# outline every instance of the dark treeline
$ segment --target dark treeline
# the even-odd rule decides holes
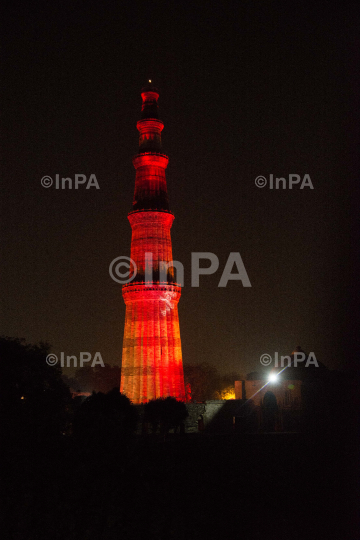
[[[310,436],[304,434],[239,436],[233,435],[171,434],[164,439],[157,428],[161,423],[166,430],[183,422],[186,414],[183,404],[166,406],[166,400],[157,400],[158,404],[146,406],[146,419],[158,433],[143,436],[137,435],[138,411],[117,387],[107,392],[94,392],[86,399],[72,398],[59,367],[45,364],[49,348],[48,344],[30,345],[18,339],[0,338],[0,374],[1,506],[0,521],[1,537],[7,540],[116,540],[120,538],[158,540],[216,539],[226,536],[254,540],[265,537],[271,540],[334,538],[353,539],[357,483],[355,469],[357,446],[351,422],[343,423],[343,414],[335,416],[331,431],[324,429],[321,413],[314,417],[318,423]],[[349,408],[351,398],[343,387],[341,394],[333,397]]]
[[[78,368],[73,376],[65,375],[66,368],[63,369],[63,380],[70,389],[75,392],[101,392],[105,393],[108,392],[114,388],[120,386],[120,379],[121,369],[117,366],[112,366],[106,363],[103,365],[97,364],[93,367],[89,366],[85,366]]]
[[[142,450],[134,436],[138,423],[138,412],[127,397],[119,392],[119,385],[106,393],[94,391],[88,398],[72,397],[58,366],[50,366],[45,362],[50,349],[48,344],[29,345],[23,340],[2,337],[0,341],[0,377],[2,390],[0,395],[1,479],[1,492],[2,508],[0,524],[3,538],[20,540],[31,539],[119,538],[122,534],[126,538],[157,538],[146,533],[150,522],[155,532],[161,530],[164,525],[152,503],[145,499],[150,496],[148,480],[142,477]],[[171,398],[147,404],[146,418],[156,431],[162,425],[162,434],[182,423],[187,415],[185,405]],[[104,380],[100,380],[98,388],[106,388]],[[138,506],[144,505],[140,515],[136,515]]]
[[[191,400],[199,402],[214,399],[223,399],[225,396],[230,397],[234,392],[234,381],[244,378],[238,373],[220,374],[216,368],[205,362],[198,364],[184,364],[184,371],[185,385],[190,385],[191,391]],[[93,367],[85,366],[78,368],[73,376],[63,374],[63,380],[72,391],[77,392],[107,392],[116,387],[119,387],[121,371],[120,367],[110,365],[105,363],[102,367],[99,363]]]
[[[237,373],[220,374],[218,370],[206,362],[198,364],[184,364],[184,374],[185,384],[190,384],[192,400],[201,402],[202,401],[216,399],[222,399],[226,397],[234,397],[234,382],[237,380],[243,379],[243,376]]]

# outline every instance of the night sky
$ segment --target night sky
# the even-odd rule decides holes
[[[126,216],[132,207],[135,173],[131,160],[139,148],[136,122],[140,117],[142,88],[150,78],[160,91],[159,116],[164,121],[163,150],[170,158],[167,174],[170,207],[176,217],[172,228],[173,256],[185,265],[185,286],[178,306],[184,363],[209,362],[222,372],[235,371],[243,374],[260,368],[259,357],[265,353],[290,354],[298,344],[332,369],[349,368],[357,353],[355,307],[357,290],[355,269],[357,165],[354,155],[358,146],[359,38],[354,4],[287,2],[98,2],[46,3],[40,8],[30,3],[7,7],[3,37],[3,77],[2,138],[3,150],[2,224],[1,333],[33,342],[48,341],[55,353],[78,356],[80,351],[100,352],[104,362],[120,365],[125,314],[120,285],[109,278],[109,262],[121,255],[130,256],[131,229]],[[220,269],[213,276],[200,276],[200,288],[190,288],[191,252],[214,252],[220,259]],[[310,175],[314,189],[258,189],[253,182],[258,175],[284,177],[290,174]],[[73,178],[75,174],[95,174],[101,189],[44,189],[39,181],[46,175]],[[217,288],[229,252],[240,252],[252,286],[245,289],[239,281],[230,281],[226,289]]]

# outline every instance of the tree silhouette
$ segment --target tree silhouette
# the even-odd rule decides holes
[[[154,433],[156,431],[159,424],[164,432],[167,433],[169,429],[178,427],[184,422],[188,415],[185,403],[178,401],[173,397],[169,397],[165,398],[158,398],[147,403],[144,408],[144,421],[152,424]]]
[[[95,392],[84,401],[75,412],[73,424],[73,433],[76,438],[86,445],[94,446],[99,444],[103,446],[115,446],[125,438],[135,431],[137,425],[138,417],[136,409],[128,398],[124,395],[120,393],[118,387],[105,394],[101,392],[95,393]]]
[[[219,376],[217,369],[204,361],[203,363],[193,365],[189,364],[184,364],[184,373],[185,383],[191,385],[191,393],[193,401],[203,401],[211,399],[214,399],[214,394],[218,388]]]
[[[0,378],[1,382],[0,403],[1,425],[3,430],[8,430],[13,436],[16,431],[21,436],[52,435],[61,434],[66,428],[71,401],[71,396],[69,390],[61,378],[61,368],[57,365],[51,366],[47,364],[46,358],[50,350],[49,344],[41,343],[34,345],[26,344],[25,340],[2,336],[0,340]]]
[[[217,369],[206,362],[194,365],[188,364],[184,364],[184,376],[186,384],[190,384],[192,400],[197,401],[202,401],[216,399],[225,399],[225,396],[231,395],[231,388],[234,392],[234,381],[244,378],[237,373],[220,374]]]

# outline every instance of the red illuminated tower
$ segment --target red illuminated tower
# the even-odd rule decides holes
[[[136,263],[137,269],[136,277],[129,283],[123,286],[122,292],[126,307],[126,314],[123,347],[120,391],[128,396],[135,404],[148,402],[152,398],[173,396],[180,400],[185,400],[182,358],[178,311],[177,305],[181,294],[181,287],[175,283],[174,268],[163,264],[173,261],[170,231],[174,218],[169,209],[165,171],[168,163],[168,157],[161,153],[161,132],[164,124],[158,118],[158,90],[150,84],[141,91],[142,103],[141,119],[136,123],[139,134],[139,152],[133,159],[136,175],[133,209],[128,216],[132,230],[131,251],[131,259]],[[150,270],[152,277],[148,279]]]

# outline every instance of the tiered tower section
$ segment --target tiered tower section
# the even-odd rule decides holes
[[[132,229],[131,256],[137,267],[136,276],[131,282],[123,286],[123,296],[126,306],[126,315],[122,359],[121,382],[120,391],[128,396],[134,404],[145,403],[154,398],[172,396],[185,401],[184,383],[178,311],[177,305],[181,294],[181,288],[175,282],[170,231],[174,218],[169,209],[165,171],[168,163],[168,157],[161,153],[161,133],[164,126],[158,118],[158,90],[150,84],[141,91],[142,103],[141,119],[136,123],[139,134],[139,153],[134,157],[133,162],[136,172],[133,211],[129,213],[128,218]]]

